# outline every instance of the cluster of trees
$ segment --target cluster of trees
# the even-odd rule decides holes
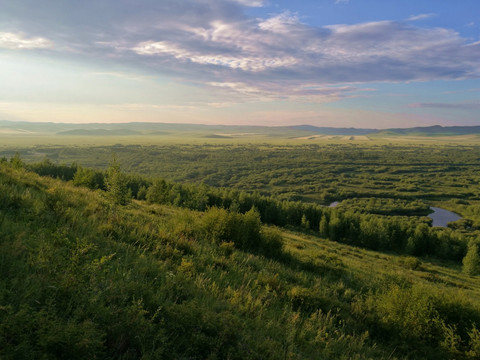
[[[400,216],[427,216],[431,211],[429,205],[420,200],[416,200],[412,201],[403,199],[381,198],[357,198],[353,197],[344,200],[338,205],[341,209],[364,213],[383,215]]]
[[[439,258],[460,261],[466,253],[466,240],[462,235],[450,229],[435,229],[418,219],[413,219],[406,217],[390,217],[378,216],[347,211],[343,212],[339,208],[323,215],[320,224],[319,229],[321,236],[340,242],[375,250],[386,250],[418,256],[432,255]]]

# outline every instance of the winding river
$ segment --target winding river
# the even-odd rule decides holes
[[[430,207],[430,209],[434,212],[428,215],[433,221],[431,226],[438,227],[446,227],[449,222],[460,220],[462,218],[457,214],[452,212],[441,208],[435,207]]]

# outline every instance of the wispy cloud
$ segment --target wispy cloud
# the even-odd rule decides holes
[[[53,43],[49,40],[41,37],[26,37],[22,34],[18,33],[6,32],[0,32],[0,48],[16,50],[42,49],[53,47]]]
[[[261,21],[258,23],[258,27],[262,30],[269,32],[277,33],[286,33],[298,26],[301,25],[299,18],[296,14],[292,14],[289,10],[279,14]]]
[[[262,0],[233,0],[240,4],[245,6],[254,7],[260,7],[264,6],[266,1]]]
[[[424,14],[412,15],[405,20],[408,21],[417,21],[426,19],[431,18],[437,15],[433,13],[426,13],[428,14]]]
[[[409,107],[416,108],[431,108],[444,109],[465,110],[479,110],[480,108],[480,103],[416,103],[412,104],[409,104]]]
[[[335,4],[348,4],[350,0],[335,0]]]
[[[240,54],[235,55],[221,54],[213,52],[209,53],[203,52],[197,52],[182,48],[173,43],[165,42],[157,42],[147,41],[139,44],[133,49],[137,54],[144,55],[169,55],[179,60],[189,61],[200,64],[221,66],[233,69],[240,69],[245,71],[256,72],[262,71],[268,68],[285,67],[290,66],[295,64],[297,60],[293,57],[286,55],[282,57],[269,57],[261,54],[248,56]]]

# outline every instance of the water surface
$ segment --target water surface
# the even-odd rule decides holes
[[[431,226],[438,227],[447,227],[447,223],[455,221],[462,219],[459,215],[450,211],[441,208],[435,207],[431,207],[430,208],[434,212],[428,215],[433,221]]]

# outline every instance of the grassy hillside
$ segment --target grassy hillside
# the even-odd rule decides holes
[[[478,278],[463,275],[459,264],[368,251],[328,241],[315,236],[262,225],[254,210],[243,214],[215,208],[201,212],[135,201],[123,206],[115,204],[109,194],[99,190],[94,191],[27,172],[15,164],[0,163],[0,359],[70,358],[75,359],[183,359],[396,359],[419,359],[479,358],[480,354],[480,284]]]

